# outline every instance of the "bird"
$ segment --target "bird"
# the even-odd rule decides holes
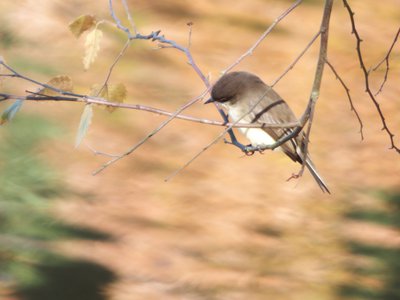
[[[212,87],[211,92],[211,98],[206,101],[205,104],[214,102],[219,103],[226,109],[229,116],[233,122],[249,124],[280,124],[298,122],[297,118],[286,102],[269,86],[260,79],[257,75],[243,71],[225,73]],[[329,188],[317,171],[308,153],[306,157],[304,158],[305,136],[303,132],[278,147],[291,159],[295,162],[302,164],[305,158],[305,165],[323,192],[330,193]],[[239,127],[240,132],[248,139],[253,147],[260,147],[272,144],[282,137],[293,132],[293,128],[275,128],[261,127],[257,128]]]

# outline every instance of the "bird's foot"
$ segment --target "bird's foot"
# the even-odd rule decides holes
[[[264,154],[264,150],[262,146],[260,145],[254,146],[250,144],[244,147],[246,148],[243,149],[243,153],[244,151],[246,155],[250,156],[254,154],[255,152],[259,152],[260,154]]]

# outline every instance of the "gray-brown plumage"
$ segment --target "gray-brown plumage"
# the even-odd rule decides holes
[[[255,75],[247,72],[232,72],[224,75],[216,82],[212,89],[210,102],[214,101],[222,103],[228,110],[228,114],[234,122],[240,121],[242,123],[273,123],[278,124],[296,122],[297,118],[284,100],[271,88]],[[248,138],[253,146],[269,145],[273,143],[281,137],[291,132],[292,128],[239,128],[242,133]],[[280,149],[295,162],[303,163],[302,157],[304,142],[304,134],[299,134],[298,136],[281,145]],[[306,157],[306,165],[309,170],[319,185],[322,191],[330,193],[328,188],[317,172],[309,156]]]

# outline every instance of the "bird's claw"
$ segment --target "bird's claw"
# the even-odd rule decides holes
[[[252,156],[255,152],[259,152],[260,154],[264,154],[265,149],[261,148],[263,147],[259,145],[255,146],[252,146],[251,144],[245,147],[243,151],[248,156]]]

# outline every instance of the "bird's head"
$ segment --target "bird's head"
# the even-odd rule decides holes
[[[241,96],[251,91],[255,87],[261,84],[264,85],[261,79],[255,75],[250,73],[241,71],[242,72],[231,72],[224,75],[215,83],[211,91],[211,98],[206,101],[205,104],[213,102],[217,102],[227,104],[234,104],[241,99]]]

